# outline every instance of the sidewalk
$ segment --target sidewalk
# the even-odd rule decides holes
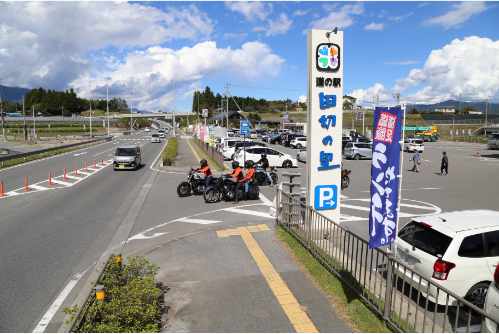
[[[239,207],[223,204],[221,209],[207,206],[198,201],[197,213],[206,208],[205,212],[164,223],[159,227],[151,229],[128,244],[126,255],[144,255],[161,268],[157,278],[169,288],[165,298],[168,307],[167,322],[163,332],[352,332],[350,326],[339,318],[328,299],[314,284],[296,263],[277,238],[274,229],[274,221],[267,216],[268,207],[258,202],[248,202]]]

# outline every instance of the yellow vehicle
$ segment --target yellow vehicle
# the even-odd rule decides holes
[[[437,126],[433,125],[430,129],[418,132],[414,135],[424,138],[433,138],[438,137],[438,130]],[[432,139],[431,141],[433,141]]]

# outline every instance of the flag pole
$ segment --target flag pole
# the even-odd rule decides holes
[[[405,132],[406,110],[406,105],[405,103],[400,106],[403,112],[402,133],[400,144],[400,160],[399,183],[398,195],[397,212],[396,231],[393,250],[393,255],[396,256],[397,252],[397,246],[396,241],[398,237],[399,228],[400,214],[400,209],[402,194],[403,167],[403,163],[404,161],[403,157],[405,138]]]

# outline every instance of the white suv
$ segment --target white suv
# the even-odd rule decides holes
[[[296,138],[290,141],[290,146],[293,148],[301,149],[307,146],[307,138],[305,137],[296,137]]]
[[[364,158],[371,159],[372,157],[372,145],[371,143],[349,142],[345,144],[344,153],[345,158],[358,160]]]
[[[492,275],[499,260],[499,211],[483,210],[467,210],[444,213],[416,218],[402,228],[398,234],[397,245],[397,258],[410,269],[419,274],[424,278],[419,286],[420,277],[416,274],[412,275],[408,270],[405,277],[415,287],[420,286],[420,292],[432,302],[445,305],[447,296],[432,285],[428,288],[428,280],[439,284],[461,297],[465,298],[478,307],[483,308],[487,291],[491,282]],[[449,296],[449,304],[457,302]],[[400,273],[404,276],[403,267],[399,267]]]
[[[408,152],[416,152],[416,151],[420,152],[420,153],[424,151],[424,141],[423,139],[415,138],[407,138],[405,142],[405,151]]]
[[[491,284],[487,293],[484,310],[487,314],[492,316],[492,319],[484,318],[482,325],[481,332],[494,333],[499,332],[499,269],[499,262],[496,266],[493,278],[495,279]]]

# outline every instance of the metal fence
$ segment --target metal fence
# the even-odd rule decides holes
[[[223,167],[224,163],[224,158],[223,154],[219,152],[216,148],[211,146],[207,143],[203,142],[197,138],[195,137],[193,138],[194,142],[208,154],[212,159],[218,161]]]
[[[331,272],[335,275],[389,325],[397,331],[410,332],[481,332],[484,319],[498,326],[496,321],[479,308],[426,277],[409,268],[395,258],[388,249],[368,249],[368,241],[357,235],[306,206],[298,194],[277,189],[276,222],[293,235],[305,247]]]

